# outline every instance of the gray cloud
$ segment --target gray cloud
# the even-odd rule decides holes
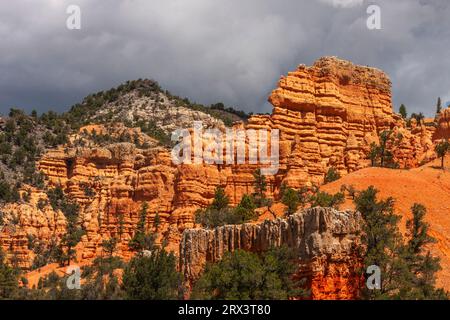
[[[450,100],[450,19],[450,4],[443,0],[406,0],[369,2],[360,0],[244,0],[116,0],[102,1],[74,0],[20,0],[0,3],[0,112],[4,113],[12,106],[43,111],[50,109],[62,111],[92,92],[109,88],[127,80],[141,78],[153,78],[172,92],[202,103],[223,102],[248,111],[261,112],[271,111],[266,98],[281,76],[301,63],[310,64],[323,55],[336,55],[363,65],[375,66],[387,72],[392,79],[394,106],[405,103],[410,112],[423,112],[432,116],[437,97],[441,96],[444,102]],[[66,30],[66,9],[69,4],[78,4],[82,11],[82,30]],[[367,6],[373,3],[381,6],[382,30],[371,31],[366,28]]]

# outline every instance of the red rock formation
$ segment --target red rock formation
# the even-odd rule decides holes
[[[450,139],[450,108],[449,108],[442,110],[437,119],[437,129],[434,136],[435,139]]]
[[[280,80],[279,85],[272,93],[269,99],[274,107],[271,115],[255,115],[250,118],[247,124],[236,124],[233,128],[280,130],[280,168],[276,175],[267,177],[268,188],[267,196],[277,199],[281,185],[285,183],[294,188],[322,183],[325,174],[329,167],[336,167],[342,175],[369,166],[368,153],[372,142],[378,143],[380,133],[385,130],[392,130],[392,140],[388,145],[400,167],[415,167],[433,157],[432,131],[422,124],[412,123],[412,129],[406,128],[404,121],[392,111],[390,84],[388,77],[381,70],[359,66],[332,57],[320,59],[309,67],[303,65]],[[259,166],[247,164],[238,165],[172,164],[169,150],[162,148],[139,149],[127,142],[103,147],[88,145],[84,148],[62,148],[49,151],[39,162],[39,169],[47,175],[49,186],[61,185],[67,193],[81,204],[80,222],[86,231],[78,247],[79,260],[90,259],[100,254],[102,241],[113,236],[119,236],[121,240],[117,253],[127,258],[131,256],[126,244],[132,236],[139,217],[139,211],[144,201],[149,204],[148,227],[152,228],[156,213],[161,217],[160,233],[169,240],[169,248],[178,251],[178,246],[183,230],[194,227],[194,210],[211,204],[216,186],[223,186],[233,205],[237,204],[244,194],[252,194],[254,182],[253,173]],[[63,231],[65,221],[61,212],[54,212],[48,207],[43,210],[37,209],[35,205],[17,204],[6,208],[9,217],[17,216],[23,221],[16,236],[0,231],[1,244],[9,251],[19,252],[26,266],[31,264],[33,253],[26,245],[26,234],[35,234],[48,243],[54,235],[58,238]],[[114,128],[92,126],[84,127],[82,131],[119,135],[124,132],[141,135],[140,130],[130,130],[114,124]],[[325,279],[314,281],[332,297],[340,297],[338,281],[327,275]],[[345,272],[336,262],[330,270],[340,280]],[[448,127],[448,111],[440,119],[440,133]],[[39,192],[32,194],[34,203],[46,196]],[[314,272],[314,276],[319,280],[321,272]],[[86,193],[87,189],[95,191],[93,196]],[[80,133],[73,138],[72,142],[80,137]],[[143,137],[139,142],[148,142]],[[32,223],[33,219],[43,223]],[[49,232],[40,233],[41,229]]]
[[[180,247],[180,266],[186,280],[191,283],[198,278],[206,263],[220,260],[226,252],[231,252],[238,249],[255,252],[260,252],[283,245],[293,248],[298,255],[299,263],[298,277],[305,278],[311,289],[311,299],[351,299],[356,297],[359,283],[359,276],[356,270],[359,262],[356,252],[356,248],[360,243],[359,234],[361,230],[362,219],[360,214],[350,211],[340,212],[330,208],[322,208],[316,207],[293,215],[285,219],[267,220],[259,224],[232,225],[220,227],[213,230],[197,229],[189,229],[184,232]]]

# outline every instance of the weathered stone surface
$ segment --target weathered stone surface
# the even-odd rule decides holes
[[[437,129],[435,133],[435,139],[450,139],[450,108],[449,108],[442,110],[437,119]]]
[[[411,127],[407,128],[404,120],[392,111],[390,80],[381,70],[360,66],[332,57],[318,59],[311,67],[300,65],[297,70],[280,79],[279,84],[268,99],[274,106],[272,115],[254,115],[245,123],[235,123],[234,129],[280,129],[280,168],[276,175],[267,177],[267,196],[278,200],[280,188],[283,183],[295,188],[322,183],[327,169],[335,166],[342,175],[370,166],[368,154],[372,142],[379,143],[379,133],[391,129],[393,140],[387,145],[396,162],[403,168],[415,167],[434,158],[434,141],[449,132],[450,110],[444,110],[438,120],[437,130],[431,123],[417,123],[411,120]],[[77,248],[79,260],[89,260],[101,254],[101,242],[113,236],[119,236],[118,254],[126,258],[131,256],[126,243],[134,233],[142,203],[148,202],[148,229],[152,228],[157,213],[161,221],[159,232],[170,242],[168,248],[177,252],[183,230],[194,227],[194,211],[211,204],[216,186],[224,187],[232,205],[236,205],[244,194],[254,193],[254,171],[260,166],[247,164],[237,165],[173,164],[169,150],[155,146],[156,142],[142,134],[140,130],[127,128],[119,123],[111,123],[111,126],[93,124],[82,128],[70,141],[74,142],[84,132],[110,135],[116,138],[124,133],[136,137],[139,143],[149,145],[148,149],[141,149],[130,143],[118,143],[102,147],[89,143],[83,148],[65,147],[48,151],[39,162],[39,169],[47,175],[49,187],[61,185],[65,191],[81,205],[80,221],[86,232]],[[205,127],[224,129],[223,123],[201,112],[173,105],[169,98],[161,95],[150,100],[130,92],[98,112],[99,119],[112,113],[113,121],[151,119],[167,133],[178,128],[192,128],[194,119],[202,121]],[[24,266],[30,266],[34,255],[27,245],[27,234],[37,235],[43,242],[48,242],[64,233],[65,219],[61,212],[55,212],[48,206],[42,211],[35,206],[38,200],[47,198],[41,191],[31,190],[32,204],[19,203],[2,208],[6,215],[7,223],[17,218],[24,223],[18,225],[14,234],[4,228],[0,233],[1,244],[9,252],[17,252]],[[312,283],[329,288],[324,291],[331,296],[340,296],[331,289],[340,290],[339,280],[346,271],[345,263],[336,260],[328,270],[327,278]],[[326,265],[328,256],[321,255],[319,265]],[[85,189],[93,189],[94,195],[86,195]],[[155,99],[163,99],[166,103],[161,106]],[[322,277],[319,271],[314,277]]]
[[[358,275],[356,271],[358,260],[356,253],[356,249],[360,243],[359,235],[361,231],[362,219],[360,213],[349,211],[341,212],[331,208],[325,208],[315,207],[295,214],[285,219],[267,220],[259,224],[230,225],[216,228],[212,230],[198,229],[188,229],[184,231],[180,247],[180,266],[186,280],[190,282],[195,281],[200,275],[206,263],[220,260],[225,253],[240,249],[255,252],[262,252],[274,247],[285,245],[294,249],[298,256],[299,266],[298,276],[306,277],[311,287],[312,298],[346,299],[355,297]]]

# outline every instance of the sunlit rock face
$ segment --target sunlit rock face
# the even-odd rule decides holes
[[[391,84],[387,75],[377,69],[357,65],[332,57],[318,59],[312,66],[300,65],[296,70],[281,78],[277,87],[268,98],[274,108],[271,115],[254,115],[245,123],[235,123],[233,129],[254,129],[279,130],[279,168],[275,175],[267,176],[267,197],[279,200],[280,187],[284,184],[296,188],[322,183],[328,169],[333,166],[343,175],[370,165],[368,156],[371,142],[378,143],[380,132],[391,129],[393,138],[387,146],[400,167],[415,167],[435,157],[433,144],[439,135],[449,131],[449,110],[441,114],[436,131],[422,123],[411,122],[411,127],[407,127],[404,120],[392,111]],[[143,202],[148,202],[147,226],[152,230],[156,215],[160,217],[159,240],[168,239],[168,249],[178,252],[182,231],[195,226],[194,212],[212,203],[215,189],[219,186],[224,188],[232,205],[238,204],[243,195],[254,193],[254,172],[259,166],[246,162],[242,164],[174,164],[169,148],[155,146],[157,142],[141,134],[140,130],[127,128],[115,122],[110,128],[93,124],[84,128],[88,132],[95,131],[99,133],[113,131],[117,135],[124,133],[137,137],[140,144],[147,144],[148,148],[138,148],[132,143],[116,143],[103,147],[86,146],[77,148],[66,146],[48,151],[38,162],[38,167],[48,178],[48,187],[61,186],[68,195],[80,204],[80,223],[86,232],[77,248],[79,261],[92,259],[102,254],[101,241],[114,237],[120,238],[117,254],[125,258],[133,256],[126,245],[134,232]],[[28,235],[34,235],[45,244],[59,240],[65,231],[66,220],[62,212],[56,212],[48,205],[42,208],[36,206],[40,199],[47,200],[43,191],[29,189],[31,203],[17,203],[0,209],[5,212],[6,226],[0,232],[3,248],[11,254],[16,251],[24,267],[31,266],[34,254],[28,244]],[[177,125],[191,128],[194,120],[203,122],[203,126],[224,131],[224,124],[198,112],[193,113],[168,104],[163,108],[156,109],[148,105],[142,109],[142,117],[150,117],[157,112],[157,122],[166,133],[177,127],[169,121],[172,117]],[[143,98],[127,95],[123,106],[109,105],[106,110],[113,112],[118,107],[114,122],[136,115],[144,103]],[[125,112],[131,100],[133,113]]]
[[[438,139],[450,139],[450,108],[449,108],[442,110],[439,114],[437,118],[437,129],[435,134],[435,138]]]
[[[184,231],[180,247],[180,265],[186,281],[191,284],[199,277],[206,263],[219,261],[225,253],[240,249],[253,252],[262,252],[274,247],[278,247],[284,245],[293,248],[298,258],[299,268],[295,276],[307,279],[306,284],[311,290],[311,299],[351,299],[356,297],[360,278],[357,270],[360,260],[357,253],[357,249],[360,244],[360,235],[362,224],[362,219],[360,213],[349,211],[341,212],[331,208],[323,208],[317,207],[299,212],[285,219],[267,220],[259,224],[230,225],[217,228],[213,230],[197,229],[189,229]]]

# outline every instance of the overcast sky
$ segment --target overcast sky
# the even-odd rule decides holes
[[[247,111],[260,112],[271,111],[266,99],[281,75],[301,64],[311,64],[320,56],[333,55],[364,65],[377,67],[387,72],[393,83],[394,106],[404,103],[410,111],[434,114],[437,97],[441,95],[443,102],[450,101],[450,2],[446,0],[394,0],[379,1],[347,0],[111,0],[106,1],[72,0],[17,0],[0,2],[0,113],[6,113],[12,105],[28,110],[46,111],[50,109],[64,111],[90,93],[116,86],[124,81],[140,78],[153,78],[173,93],[207,104],[220,101]],[[71,3],[81,7],[81,30],[70,30],[66,28],[67,8]],[[381,30],[369,30],[366,26],[367,8],[372,3],[381,7]]]

